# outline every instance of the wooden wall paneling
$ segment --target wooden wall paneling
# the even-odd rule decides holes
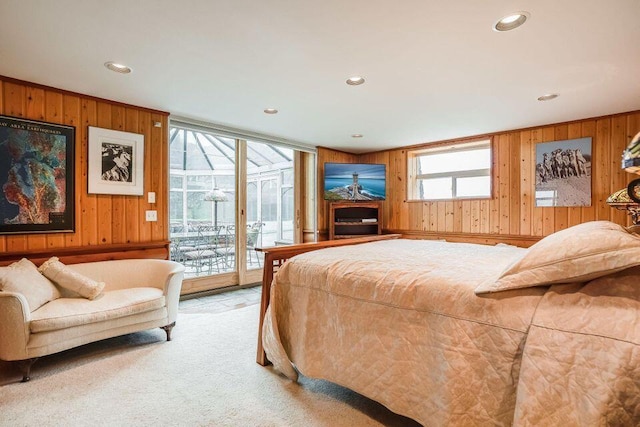
[[[152,149],[151,164],[151,187],[146,191],[155,191],[157,195],[166,195],[166,197],[161,197],[157,202],[158,221],[152,223],[152,240],[168,240],[168,220],[167,216],[168,212],[168,154],[168,117],[157,114],[152,114],[151,118],[152,122],[159,122],[161,127],[151,127],[151,143],[148,149]]]
[[[424,217],[423,208],[423,203],[404,203],[407,205],[408,213],[408,229],[413,230],[422,230],[423,228]]]
[[[499,175],[498,179],[499,201],[499,221],[498,234],[510,234],[509,228],[510,226],[510,207],[511,203],[510,194],[510,159],[509,136],[508,134],[501,134],[498,138],[499,160]]]
[[[582,214],[582,207],[568,207],[567,227],[575,226],[581,222]],[[567,127],[567,133],[566,137],[569,139],[575,139],[583,137],[581,127],[579,123],[570,123]]]
[[[519,179],[520,217],[519,234],[528,235],[532,235],[532,226],[533,206],[534,202],[533,195],[535,191],[536,179],[536,157],[532,156],[531,141],[531,133],[528,129],[518,134],[519,140],[515,143],[519,145],[519,160],[521,173]]]
[[[611,126],[609,159],[611,174],[609,185],[608,193],[611,194],[627,186],[626,173],[622,168],[621,160],[623,152],[627,144],[627,118],[624,116],[617,116],[612,118]],[[625,212],[617,209],[610,208],[610,217],[612,221],[621,224],[626,224],[627,216]]]
[[[444,202],[445,210],[445,227],[444,231],[447,232],[454,232],[454,202],[452,201],[446,201]]]
[[[48,105],[51,100],[52,96],[47,96],[48,99],[45,102],[45,92],[43,89],[30,87],[25,87],[25,118],[41,121],[49,121],[53,123],[61,123],[57,118],[56,105]],[[47,233],[36,233],[31,235],[27,239],[27,246],[29,250],[41,250],[47,247]],[[45,110],[47,106],[48,108],[49,117],[45,117]]]
[[[5,115],[24,118],[26,109],[26,90],[25,86],[12,83],[5,83],[3,92]],[[6,251],[23,251],[28,249],[28,241],[26,235],[8,235],[5,237],[6,241]],[[29,236],[34,236],[33,234]]]
[[[387,227],[391,229],[408,229],[408,205],[406,201],[406,174],[407,168],[406,161],[405,150],[394,150],[390,152],[389,163],[389,174],[388,187],[390,195],[389,200],[392,207]]]
[[[437,201],[439,202],[435,202],[437,207],[437,214],[436,218],[437,222],[436,229],[435,231],[440,232],[446,232],[446,207],[445,202],[441,201]]]
[[[479,224],[480,228],[480,232],[487,234],[494,232],[491,228],[491,208],[493,200],[482,200],[479,202],[480,216]]]
[[[582,208],[582,222],[595,221],[596,215],[595,189],[597,184],[596,182],[598,178],[594,173],[593,157],[596,147],[596,140],[597,140],[595,132],[596,131],[595,120],[581,121],[582,137],[592,137],[592,160],[590,174],[591,172],[592,190],[592,201],[591,206]]]
[[[480,233],[481,231],[480,225],[481,217],[480,205],[481,201],[479,200],[474,200],[470,202],[470,214],[469,212],[470,220],[470,224],[469,233]]]
[[[147,195],[148,191],[155,191],[151,185],[152,175],[152,149],[148,141],[152,126],[151,113],[144,111],[140,111],[138,119],[138,127],[135,132],[145,135],[144,166],[144,183],[145,193],[139,202],[139,207],[140,211],[138,216],[140,224],[139,229],[139,237],[140,241],[152,241],[152,223],[145,220],[145,210],[157,210],[157,205],[159,200],[169,196],[156,192],[156,204],[148,204]],[[158,211],[159,218],[162,213]]]
[[[80,232],[83,219],[81,212],[83,201],[83,197],[87,192],[86,168],[84,165],[86,162],[86,151],[83,151],[82,136],[85,131],[81,118],[81,104],[79,96],[65,94],[63,97],[63,120],[64,124],[74,126],[76,130],[75,137],[75,172],[73,177],[74,181],[75,215],[75,231],[72,233],[64,233],[64,244],[60,244],[49,241],[50,247],[72,247],[81,245]]]
[[[532,201],[531,200],[532,208],[531,235],[536,236],[543,236],[544,230],[543,231],[544,217],[544,208],[538,207],[536,205],[535,188],[533,188]],[[542,142],[542,129],[531,129],[531,157],[535,159],[537,151],[537,145]]]
[[[459,231],[466,233],[470,233],[471,231],[472,214],[471,213],[472,201],[468,200],[460,201],[460,220],[461,230]]]
[[[76,144],[78,144],[81,151],[81,161],[79,165],[82,175],[80,186],[81,192],[80,196],[81,200],[80,211],[81,218],[80,223],[80,233],[82,246],[97,245],[99,240],[98,228],[99,226],[98,215],[98,194],[88,194],[89,174],[89,126],[97,126],[98,122],[98,103],[92,99],[83,99],[81,106],[82,106],[80,118],[81,124],[76,130]],[[77,186],[78,182],[76,182],[76,190]]]
[[[567,228],[568,218],[568,207],[558,207],[554,209],[555,213],[554,224],[554,231],[559,231],[559,230]],[[566,125],[562,125],[554,127],[554,141],[568,140],[568,126]]]
[[[45,121],[58,124],[64,124],[64,107],[63,103],[64,99],[62,94],[57,92],[47,91],[44,100],[40,100],[44,106],[44,113]],[[51,247],[56,248],[65,246],[65,233],[50,233],[42,237],[46,237],[44,243],[46,247]],[[35,248],[30,240],[29,249]],[[74,180],[74,193],[77,193],[77,189],[75,189],[76,182]],[[67,178],[75,180],[75,175]],[[43,89],[39,89],[44,96],[45,92]],[[77,151],[74,146],[74,156]],[[74,222],[75,220],[75,211],[74,213]],[[38,244],[38,248],[41,249],[41,248]]]
[[[141,210],[139,206],[146,197],[147,190],[143,186],[143,196],[125,196],[125,234],[127,243],[140,241],[140,224],[146,222],[144,214],[144,210],[142,210],[143,216],[140,215]],[[139,113],[137,109],[129,108],[125,108],[125,112],[124,131],[134,133],[138,133],[139,127]],[[143,154],[143,168],[151,167],[151,165],[144,162],[144,152]]]
[[[509,133],[508,139],[509,149],[509,163],[510,167],[509,174],[509,198],[510,202],[509,217],[509,234],[514,235],[520,235],[520,215],[521,207],[519,201],[521,196],[520,183],[521,168],[520,161],[520,136],[518,132]]]
[[[112,240],[114,244],[127,243],[126,226],[127,221],[137,221],[133,218],[127,218],[126,207],[126,198],[131,196],[115,195],[111,195],[112,207]],[[124,131],[125,121],[125,107],[120,105],[110,105],[111,111],[111,124],[110,128],[115,130]]]
[[[429,208],[428,227],[428,231],[432,232],[436,232],[438,229],[437,216],[438,218],[438,204],[435,202],[428,202]]]
[[[86,194],[85,212],[86,224],[83,224],[83,244],[102,244],[106,245],[114,243],[113,238],[112,217],[113,219],[112,200],[112,196],[105,194]],[[87,153],[87,162],[83,165],[87,170],[87,178],[88,176],[88,126],[91,126],[110,129],[112,116],[111,106],[107,103],[87,101],[86,106],[87,120],[83,130],[84,134],[83,140],[86,144],[84,153]]]
[[[596,179],[594,189],[596,194],[592,194],[592,203],[596,203],[596,220],[610,220],[611,208],[606,204],[606,200],[610,194],[609,188],[610,176],[611,178],[609,161],[610,153],[610,139],[611,119],[605,118],[596,121],[596,140],[594,152],[594,157],[596,168],[596,175],[599,179]]]
[[[500,188],[499,184],[500,180],[500,161],[499,136],[497,135],[492,138],[492,176],[491,180],[492,184],[492,195],[491,200],[485,201],[485,209],[484,214],[487,221],[486,228],[488,232],[498,234],[500,227]],[[481,203],[481,209],[483,207]]]
[[[543,207],[543,235],[547,235],[552,234],[555,230],[555,208],[551,207]],[[555,141],[555,129],[552,127],[544,127],[542,130],[542,142],[550,142]]]

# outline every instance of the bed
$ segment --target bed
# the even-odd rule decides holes
[[[299,245],[297,249],[282,250],[266,260],[280,266],[272,281],[265,274],[258,363],[272,362],[275,368],[294,381],[300,373],[308,377],[325,379],[347,387],[385,405],[393,411],[429,426],[454,425],[640,425],[640,237],[613,223],[598,220],[552,234],[528,249],[505,245],[496,246],[389,238],[366,243],[355,242],[313,251],[313,245]]]

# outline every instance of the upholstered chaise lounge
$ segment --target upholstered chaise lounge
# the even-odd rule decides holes
[[[22,293],[5,289],[0,292],[0,360],[15,361],[21,366],[24,382],[29,380],[31,366],[37,358],[95,341],[157,327],[163,328],[169,341],[171,329],[175,324],[184,270],[183,266],[175,262],[155,259],[128,259],[66,265],[72,271],[99,282],[104,282],[104,290],[92,300],[59,287],[53,299],[32,310],[32,301]],[[0,267],[0,276],[15,273],[10,267]]]

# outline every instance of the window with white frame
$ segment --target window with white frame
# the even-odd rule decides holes
[[[447,200],[458,199],[487,198],[491,197],[491,169],[492,161],[490,140],[484,140],[408,151],[408,195],[410,200]]]

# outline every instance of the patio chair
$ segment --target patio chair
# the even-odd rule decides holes
[[[217,273],[221,272],[221,265],[224,261],[220,252],[220,236],[224,227],[211,225],[201,225],[197,227],[197,238],[194,249],[184,253],[185,259],[185,265],[195,267],[197,273],[201,273],[206,266],[209,274],[211,274],[215,265]]]
[[[254,250],[258,242],[263,224],[260,220],[250,225],[247,225],[247,257],[249,264],[253,265],[253,257],[255,256],[258,266],[261,267],[260,258],[259,254]]]

